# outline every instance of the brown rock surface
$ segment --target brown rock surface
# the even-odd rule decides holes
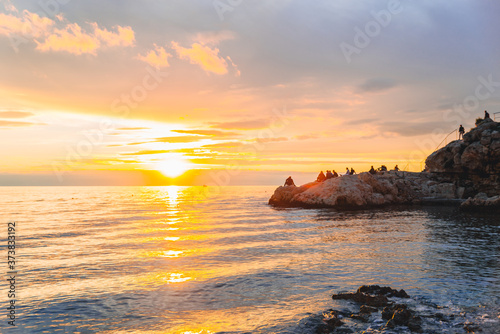
[[[402,204],[419,203],[430,199],[441,200],[454,200],[470,198],[462,207],[466,208],[486,206],[490,208],[498,208],[498,199],[488,199],[500,195],[500,123],[487,120],[464,135],[464,141],[454,141],[431,154],[426,160],[426,171],[419,173],[390,171],[375,174],[365,173],[329,179],[322,182],[312,182],[299,187],[289,186],[277,188],[268,203],[275,206],[296,207],[330,207],[342,209],[355,209],[394,204]],[[484,193],[487,198],[472,198],[479,193]]]

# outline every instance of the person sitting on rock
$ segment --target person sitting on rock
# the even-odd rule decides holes
[[[291,176],[289,176],[286,180],[284,186],[295,186],[294,182]]]
[[[351,167],[350,175],[354,175],[355,174],[355,170]]]
[[[347,176],[350,175],[350,172],[348,167],[346,167],[346,171],[345,175]]]
[[[463,139],[463,135],[465,134],[465,130],[463,126],[461,125],[460,124],[459,131],[459,140],[462,139]]]
[[[339,176],[335,170],[332,170],[332,173],[334,178],[339,177]]]
[[[387,171],[387,167],[385,165],[381,165],[380,170],[380,171],[384,172]]]
[[[376,170],[374,168],[372,164],[370,171],[369,169],[369,173],[372,174],[376,174]]]
[[[327,170],[326,175],[326,179],[330,179],[333,178],[333,175],[331,171],[329,170]]]
[[[322,170],[318,176],[316,181],[319,182],[323,182],[326,178],[325,174],[324,174]]]
[[[399,171],[400,170],[398,166],[399,165],[395,165],[394,169],[395,171]]]
[[[485,114],[484,119],[486,120],[487,118],[491,118],[490,117],[489,113],[485,110]]]

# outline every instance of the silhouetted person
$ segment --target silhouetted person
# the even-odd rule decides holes
[[[295,186],[294,182],[291,176],[289,176],[286,180],[284,186]]]
[[[400,170],[398,166],[399,165],[395,165],[394,169],[395,171],[399,171]]]
[[[486,120],[487,118],[491,118],[490,117],[489,113],[485,110],[485,114],[484,119]]]
[[[326,178],[325,173],[324,175],[323,171],[321,171],[317,178],[317,182],[323,182]]]
[[[335,170],[332,170],[333,177],[336,178],[334,177],[339,177],[339,176]]]
[[[463,139],[463,135],[465,134],[465,130],[463,126],[461,125],[460,124],[459,131],[459,140],[462,139]]]
[[[331,171],[329,170],[327,170],[326,175],[326,179],[330,179],[333,178],[333,175]]]
[[[351,167],[350,175],[354,175],[355,173],[354,169],[352,168]]]
[[[345,175],[348,176],[346,175],[350,175],[350,172],[348,167],[346,167],[346,171]]]
[[[380,171],[387,171],[387,167],[384,165],[383,164],[380,168]]]
[[[376,174],[376,170],[374,168],[372,164],[370,171],[369,169],[369,173],[372,174]]]

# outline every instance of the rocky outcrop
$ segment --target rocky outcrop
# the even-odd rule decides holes
[[[482,122],[481,124],[464,135],[463,141],[454,141],[431,154],[426,160],[426,171],[434,174],[436,180],[443,182],[450,182],[464,188],[464,198],[472,197],[482,192],[489,196],[494,196],[499,195],[500,187],[500,123],[487,119]]]
[[[418,173],[397,171],[383,172],[373,175],[369,173],[339,177],[326,180],[322,182],[312,182],[300,187],[290,186],[278,187],[268,202],[272,205],[286,207],[329,207],[341,209],[357,209],[395,204],[405,204],[424,203],[442,201],[454,202],[471,198],[462,204],[464,209],[469,209],[475,207],[482,207],[496,210],[499,206],[496,196],[500,195],[500,123],[487,120],[480,125],[464,135],[464,141],[454,141],[433,153],[427,158],[425,171]],[[474,197],[480,193],[484,193],[478,198]]]
[[[277,188],[269,201],[270,205],[286,207],[329,207],[341,209],[356,209],[381,206],[392,204],[409,204],[420,203],[426,199],[453,199],[458,197],[460,190],[452,183],[443,183],[435,181],[430,173],[419,173],[390,171],[373,175],[369,173],[365,173],[329,179],[322,182],[313,182],[301,187],[285,186]]]

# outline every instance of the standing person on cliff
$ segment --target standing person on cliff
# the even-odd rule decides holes
[[[463,139],[463,135],[465,134],[465,130],[463,126],[461,125],[460,124],[459,131],[459,140],[462,139]]]

